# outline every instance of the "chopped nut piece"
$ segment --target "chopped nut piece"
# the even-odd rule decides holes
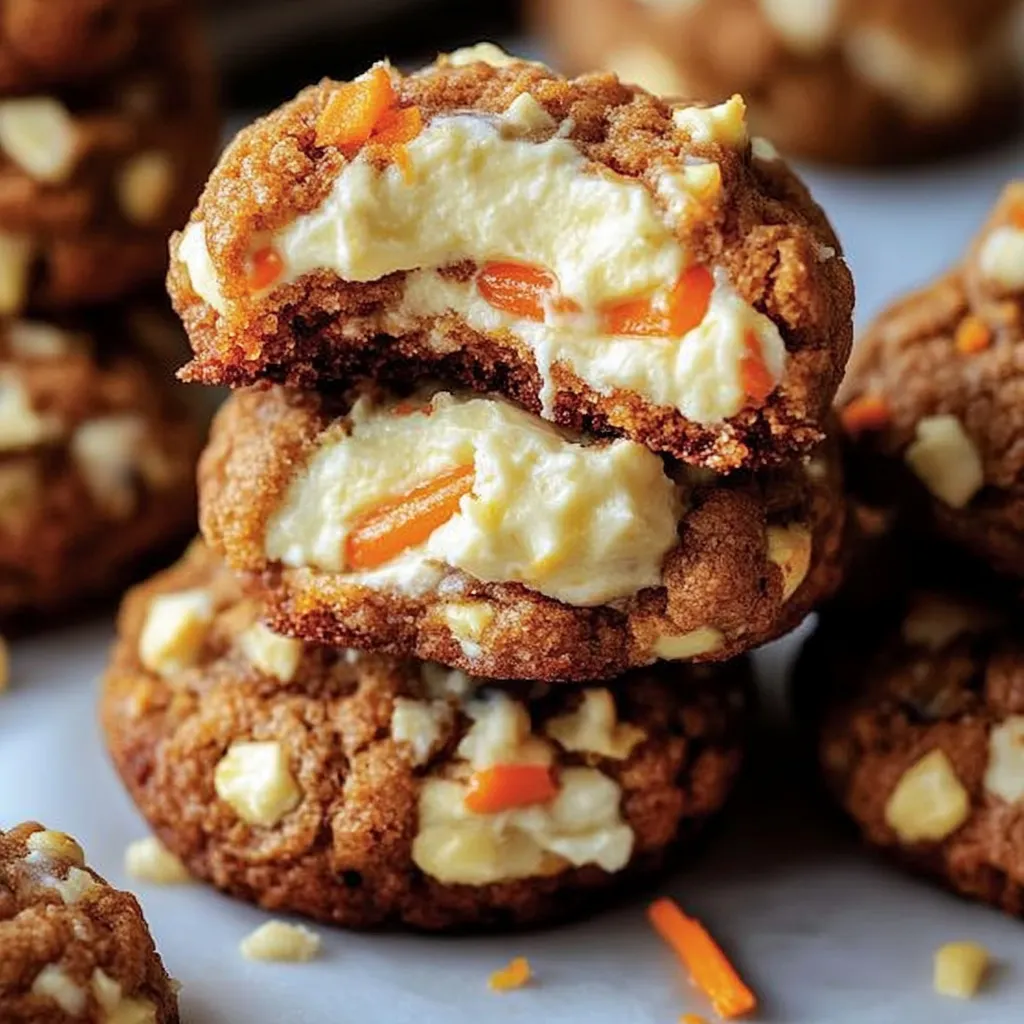
[[[989,966],[990,958],[986,948],[975,942],[962,941],[944,944],[935,952],[934,971],[934,990],[941,995],[964,999],[974,997]]]
[[[81,1017],[86,1007],[87,993],[83,988],[75,983],[59,965],[49,964],[41,969],[34,979],[31,988],[32,995],[52,1000],[65,1013],[73,1017]]]
[[[654,645],[654,653],[656,657],[666,660],[680,660],[712,652],[722,646],[724,638],[720,631],[712,627],[701,627],[686,634],[675,636],[666,635],[658,637]]]
[[[580,704],[573,712],[553,718],[546,723],[544,732],[566,750],[590,753],[618,760],[626,760],[636,746],[646,738],[645,731],[631,724],[618,722],[614,699],[610,691],[602,688],[585,690]]]
[[[435,750],[439,749],[450,730],[453,720],[453,712],[449,705],[440,701],[425,702],[400,697],[395,700],[391,721],[391,737],[397,742],[407,744],[412,752],[412,763],[419,766],[427,763]]]
[[[127,872],[134,877],[143,881],[164,885],[178,884],[193,880],[184,864],[153,835],[135,841],[128,846],[125,855],[125,867]]]
[[[32,239],[24,236],[0,232],[0,315],[13,315],[21,312],[27,303],[29,274],[35,251],[35,244]]]
[[[35,179],[50,183],[59,183],[68,177],[75,165],[77,142],[75,125],[67,109],[58,100],[48,97],[30,97],[4,100],[0,105],[0,147],[14,162]]]
[[[907,448],[904,458],[909,467],[935,497],[953,508],[964,508],[984,484],[984,470],[979,452],[957,417],[950,415],[939,415],[922,418],[916,425],[916,440]]]
[[[213,603],[208,591],[198,589],[157,596],[151,601],[139,642],[139,656],[143,666],[161,676],[172,676],[194,664],[200,653],[213,617]]]
[[[65,833],[53,830],[44,829],[33,833],[29,837],[25,845],[29,851],[51,860],[65,861],[79,867],[84,867],[85,863],[84,851],[75,839]]]
[[[261,622],[256,622],[241,635],[239,643],[242,651],[248,660],[264,674],[276,678],[283,683],[289,683],[294,679],[300,663],[304,647],[302,641],[277,634]]]
[[[991,729],[989,737],[989,760],[984,779],[985,790],[1012,804],[1020,803],[1024,797],[1024,715],[1013,715]]]
[[[168,154],[158,151],[147,151],[136,155],[123,167],[117,181],[117,194],[121,209],[130,222],[145,226],[157,222],[166,209],[174,185],[174,169],[172,161]]]
[[[505,967],[495,971],[491,975],[488,983],[491,990],[499,992],[511,991],[523,987],[531,981],[532,973],[529,961],[524,957],[514,957]]]
[[[321,937],[308,928],[275,920],[271,920],[262,925],[241,941],[240,948],[243,956],[250,960],[282,962],[304,962],[312,960],[319,954],[321,946]]]
[[[885,807],[885,820],[904,843],[939,842],[960,827],[970,815],[970,799],[966,790],[956,775],[950,760],[942,750],[936,749],[924,756],[905,772],[890,795]]]
[[[272,741],[234,743],[216,767],[214,778],[215,790],[220,798],[230,805],[242,820],[251,825],[272,827],[301,802],[301,791],[289,767],[287,755],[280,743]]]
[[[783,580],[783,601],[787,601],[802,584],[810,568],[813,544],[812,534],[804,525],[792,524],[784,527],[774,526],[768,528],[767,533],[768,560],[780,568]]]

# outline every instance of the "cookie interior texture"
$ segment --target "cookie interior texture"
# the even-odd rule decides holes
[[[400,373],[411,366],[465,386],[499,391],[545,418],[576,427],[610,428],[690,463],[720,470],[778,462],[805,452],[818,442],[851,345],[852,284],[838,242],[823,213],[780,159],[752,152],[739,99],[714,108],[673,106],[607,75],[566,80],[538,64],[479,47],[452,55],[411,76],[379,63],[353,84],[323,82],[238,134],[212,176],[191,223],[174,241],[169,287],[197,355],[184,374],[191,380],[239,385],[264,378],[300,386]],[[361,145],[348,142],[350,126],[338,112],[353,89],[371,91],[389,105]]]
[[[154,830],[196,875],[244,899],[353,927],[400,923],[428,929],[537,923],[590,909],[600,890],[616,888],[656,866],[723,804],[736,778],[742,754],[748,669],[742,659],[724,667],[661,667],[605,685],[551,688],[537,683],[490,684],[443,667],[300,643],[271,632],[225,569],[198,543],[180,564],[133,591],[126,600],[102,702],[103,729],[117,769]],[[539,772],[546,789],[518,807],[472,802],[491,772]]]

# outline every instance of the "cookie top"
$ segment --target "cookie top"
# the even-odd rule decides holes
[[[82,849],[72,837],[31,822],[0,833],[0,1018],[11,1024],[110,1024],[115,1021],[155,1024],[178,1024],[176,991],[158,956],[138,902],[131,894],[114,889],[86,865]]]
[[[632,440],[596,438],[559,429],[499,398],[433,388],[403,398],[369,387],[345,397],[275,388],[235,392],[216,420],[199,472],[202,532],[215,551],[257,587],[277,628],[307,639],[434,659],[481,676],[580,680],[611,677],[658,659],[725,659],[792,628],[836,582],[845,509],[836,454],[830,444],[780,469],[720,478],[667,461]]]
[[[721,469],[772,463],[806,451],[822,438],[824,418],[850,352],[852,284],[833,231],[803,186],[773,154],[763,160],[751,152],[741,98],[713,108],[671,105],[605,74],[567,80],[542,66],[484,47],[454,54],[411,76],[379,63],[353,83],[322,82],[240,133],[215,169],[189,227],[174,240],[169,286],[197,354],[185,372],[187,379],[235,385],[266,379],[306,386],[404,370],[411,362],[452,383],[492,389],[558,423],[612,430],[690,463]]]
[[[259,619],[259,603],[242,597],[236,582],[199,543],[181,563],[131,592],[124,603],[103,699],[103,726],[115,763],[136,801],[166,845],[182,858],[193,874],[248,899],[356,928],[396,922],[427,928],[537,923],[586,906],[593,891],[657,863],[663,853],[722,805],[736,777],[742,753],[748,668],[743,660],[721,667],[663,666],[604,685],[550,688],[535,682],[489,684],[438,666],[307,644],[272,633]]]
[[[751,126],[789,154],[836,162],[862,164],[918,159],[978,146],[998,134],[1007,135],[1020,123],[1021,68],[1014,41],[1020,6],[1017,0],[747,0],[645,3],[618,0],[538,0],[531,5],[535,21],[562,65],[570,69],[606,68],[659,94],[723,99],[739,90],[749,103]]]
[[[929,514],[938,530],[1006,572],[1024,575],[1024,453],[1021,449],[1024,341],[1024,184],[1009,184],[962,263],[933,284],[902,299],[881,314],[860,340],[840,396],[840,414],[851,449],[851,487],[863,500],[878,506],[901,507],[909,519],[919,520],[919,513]]]

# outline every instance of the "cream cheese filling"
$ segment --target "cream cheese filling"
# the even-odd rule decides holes
[[[338,573],[367,586],[419,594],[435,586],[450,567],[487,582],[515,582],[574,606],[591,606],[626,597],[660,583],[664,558],[675,545],[682,508],[681,488],[667,476],[661,458],[628,439],[589,445],[502,400],[454,396],[441,391],[421,412],[361,398],[353,408],[349,433],[329,427],[307,465],[296,474],[266,530],[266,557],[292,567]],[[472,467],[471,485],[458,500],[457,510],[422,541],[373,566],[351,564],[365,515],[465,467]]]

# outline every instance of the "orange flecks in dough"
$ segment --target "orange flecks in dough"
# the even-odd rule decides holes
[[[493,991],[500,992],[510,991],[521,988],[530,982],[532,973],[529,961],[524,957],[515,957],[504,967],[492,973],[489,979],[489,986]]]
[[[574,302],[558,295],[558,284],[554,275],[541,267],[517,262],[490,262],[483,265],[477,275],[476,282],[480,294],[488,304],[495,308],[521,318],[541,323],[545,318],[545,300],[549,301],[555,312],[578,312],[580,307]]]
[[[280,254],[270,246],[264,246],[254,251],[251,258],[247,281],[250,290],[254,292],[261,291],[271,286],[281,277],[284,270],[284,261]]]
[[[985,350],[990,346],[992,339],[992,331],[981,318],[969,313],[959,324],[955,333],[955,344],[958,351],[962,354],[969,355],[978,353]]]
[[[740,361],[740,378],[744,392],[754,404],[762,404],[774,389],[775,383],[763,357],[763,353],[760,341],[754,332],[748,330],[744,339],[746,354]]]
[[[867,431],[883,429],[890,421],[890,409],[885,399],[880,396],[867,394],[853,398],[840,412],[840,420],[846,433],[854,437]]]
[[[344,149],[351,148],[356,149],[368,140],[383,114],[395,104],[395,96],[389,72],[379,65],[372,68],[365,77],[342,85],[332,93],[318,119],[316,127],[316,143],[320,146],[332,145]]]
[[[608,305],[604,308],[602,316],[604,331],[616,335],[681,337],[700,324],[706,315],[714,285],[712,275],[705,267],[693,266],[683,272],[669,295],[664,309],[658,308],[653,298],[632,299]]]
[[[664,898],[655,901],[648,909],[648,916],[656,931],[673,949],[685,965],[693,981],[708,997],[716,1013],[722,1018],[731,1019],[751,1012],[757,1007],[757,998],[743,981],[724,953],[700,922],[685,915],[673,900]]]
[[[492,814],[511,809],[549,801],[557,795],[558,790],[547,766],[534,764],[507,764],[498,765],[475,772],[470,779],[468,792],[465,798],[465,805],[471,812],[479,814]]]
[[[426,541],[433,532],[458,513],[461,498],[473,488],[474,467],[470,465],[456,468],[414,489],[405,495],[377,507],[359,517],[345,541],[345,560],[349,568],[356,570],[372,569],[385,564],[405,551]]]

